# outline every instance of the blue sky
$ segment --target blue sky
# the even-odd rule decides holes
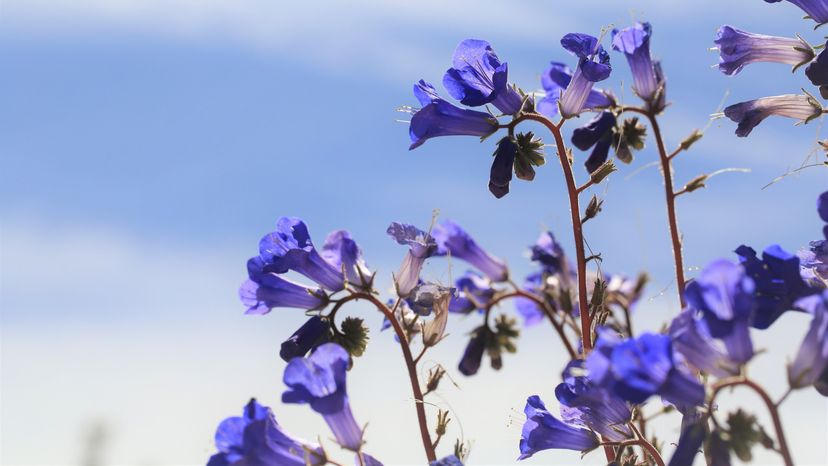
[[[283,364],[275,355],[279,344],[304,318],[288,309],[260,318],[244,316],[235,294],[258,240],[282,214],[303,217],[317,241],[336,227],[350,229],[386,286],[404,252],[383,233],[391,220],[427,225],[434,208],[468,228],[492,252],[507,259],[517,277],[530,271],[524,250],[544,228],[552,228],[571,251],[563,181],[555,162],[541,168],[534,183],[515,182],[508,197],[496,201],[486,190],[492,143],[460,138],[431,141],[412,153],[398,106],[414,103],[410,85],[421,77],[438,84],[456,43],[467,37],[487,38],[510,67],[510,79],[527,90],[539,89],[539,75],[550,60],[571,60],[557,44],[563,34],[574,31],[597,33],[603,25],[627,25],[635,17],[654,22],[653,52],[663,59],[671,105],[662,121],[669,147],[697,128],[707,127],[705,138],[675,162],[678,183],[721,168],[750,168],[750,173],[727,173],[712,179],[707,188],[678,201],[689,274],[743,242],[760,248],[776,241],[793,251],[820,235],[813,200],[828,184],[828,171],[814,168],[762,190],[771,179],[807,161],[823,122],[794,127],[789,120],[767,120],[747,139],[736,138],[729,120],[708,121],[720,104],[797,91],[807,80],[781,65],[755,65],[731,79],[711,68],[717,55],[707,50],[719,24],[765,33],[820,39],[794,6],[756,1],[635,2],[448,2],[316,1],[290,5],[261,1],[15,0],[4,2],[0,43],[0,97],[0,186],[2,303],[2,463],[7,464],[75,464],[81,457],[85,429],[99,421],[109,427],[106,458],[119,464],[199,464],[210,454],[212,432],[219,419],[237,412],[251,395],[273,405],[281,422],[293,433],[310,438],[327,430],[306,408],[278,405]],[[604,269],[631,274],[646,269],[656,278],[636,317],[642,327],[657,329],[675,312],[661,182],[651,145],[594,192],[607,197],[602,216],[586,226],[589,243],[604,255]],[[514,460],[524,397],[535,392],[550,399],[565,357],[542,327],[525,331],[517,355],[507,357],[501,373],[488,370],[441,392],[474,442],[474,464],[508,464]],[[375,333],[367,355],[349,377],[358,420],[369,423],[369,450],[389,464],[420,460],[413,410],[392,339]],[[805,464],[825,464],[826,402],[805,391],[792,398],[782,416],[810,421],[791,425],[798,458]],[[779,393],[784,389],[783,366],[807,323],[794,317],[759,338],[771,351],[754,369]],[[434,359],[454,367],[474,319],[457,319]],[[613,53],[615,71],[608,84],[621,98],[632,101],[625,62]],[[540,456],[532,464],[573,463],[578,457],[564,452]],[[431,279],[448,280],[447,264],[437,261],[428,270]],[[356,306],[377,328],[381,319]],[[385,436],[390,425],[399,435]]]

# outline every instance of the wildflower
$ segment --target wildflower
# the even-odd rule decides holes
[[[788,375],[789,383],[792,388],[800,388],[815,385],[822,395],[828,396],[828,348],[828,289],[820,294],[804,298],[797,303],[798,307],[803,308],[813,316],[807,333],[794,360],[788,367]]]
[[[572,71],[568,66],[562,63],[553,61],[541,77],[541,82],[542,86],[545,91],[545,97],[536,104],[537,111],[542,114],[551,118],[558,114],[558,102],[563,92],[569,85],[572,79]],[[589,92],[583,106],[583,110],[593,110],[611,107],[615,105],[615,101],[611,94],[607,91],[593,88]]]
[[[682,355],[688,363],[700,370],[718,377],[724,377],[738,374],[740,365],[737,361],[732,360],[719,342],[711,336],[704,320],[700,318],[699,312],[689,308],[682,311],[672,322],[669,328],[669,333],[674,349]]]
[[[445,220],[440,224],[436,225],[432,233],[438,247],[438,255],[450,254],[454,258],[464,260],[478,269],[494,281],[505,281],[508,277],[508,269],[504,263],[481,248],[469,234],[457,224],[449,220]]]
[[[602,81],[609,77],[611,70],[609,55],[599,43],[597,38],[586,34],[576,33],[571,33],[564,36],[561,40],[561,45],[568,51],[579,58],[578,65],[567,88],[563,91],[559,102],[561,114],[565,119],[576,116],[583,110],[595,82]]]
[[[828,1],[824,0],[786,0],[795,5],[807,13],[808,17],[814,20],[820,25],[828,22]],[[764,0],[768,3],[776,3],[782,0]]]
[[[724,111],[724,115],[738,124],[736,135],[740,137],[747,137],[756,126],[769,116],[774,115],[795,119],[802,123],[806,123],[820,116],[823,110],[821,104],[811,96],[789,94],[779,96],[765,97],[728,106]]]
[[[476,329],[473,333],[464,351],[464,353],[458,366],[459,371],[466,376],[470,376],[476,374],[481,366],[483,355],[487,345],[490,335],[490,330],[485,325]]]
[[[272,273],[257,272],[245,281],[239,289],[239,295],[242,302],[247,308],[246,314],[266,314],[276,307],[285,307],[305,309],[309,310],[322,308],[328,304],[328,298],[321,289],[313,289],[286,279]],[[261,259],[253,257],[250,262],[257,263]]]
[[[455,296],[452,296],[449,307],[450,312],[455,313],[468,313],[476,309],[484,308],[494,295],[495,291],[491,285],[491,281],[487,278],[474,271],[470,270],[455,281],[455,286],[459,293]]]
[[[362,250],[350,236],[348,232],[344,230],[336,230],[328,235],[323,245],[321,254],[323,258],[337,269],[344,270],[345,276],[349,283],[367,289],[371,289],[373,278],[373,274],[368,268],[362,256]]]
[[[599,439],[592,431],[571,426],[554,417],[546,408],[543,402],[536,394],[528,398],[524,412],[527,418],[523,426],[520,444],[520,453],[519,460],[528,458],[540,451],[550,449],[564,449],[580,451],[584,452],[596,448],[599,444]]]
[[[505,114],[515,114],[521,109],[522,99],[521,95],[508,84],[508,64],[501,62],[489,43],[485,40],[467,39],[459,44],[454,53],[452,68],[448,69],[443,78],[443,84],[451,96],[467,106],[479,106],[491,103]]]
[[[817,287],[828,287],[828,240],[817,240],[809,242],[809,248],[798,251],[797,255],[800,260],[801,273],[802,277],[810,286]]]
[[[604,111],[595,116],[589,123],[573,131],[572,140],[573,145],[579,149],[585,151],[591,148],[594,148],[585,163],[586,170],[590,173],[595,172],[607,159],[609,155],[609,151],[613,143],[613,139],[616,122],[616,117],[612,112]]]
[[[454,455],[450,455],[435,461],[429,463],[429,466],[463,466],[462,461]]]
[[[420,273],[426,259],[437,253],[437,244],[431,235],[411,225],[392,222],[386,232],[400,244],[409,246],[409,249],[398,271],[394,276],[397,292],[400,297],[407,297],[418,283]]]
[[[430,299],[432,306],[433,314],[433,318],[422,325],[423,344],[427,347],[434,346],[441,341],[444,336],[448,318],[449,308],[449,303],[453,293],[453,289],[441,287],[436,287],[432,292]]]
[[[488,186],[491,193],[497,198],[501,198],[509,192],[509,186],[512,179],[513,168],[517,151],[517,144],[508,136],[503,138],[498,142],[490,172],[490,178]]]
[[[619,31],[617,29],[612,32],[612,48],[625,54],[632,73],[633,81],[633,89],[638,96],[649,103],[659,91],[659,83],[657,79],[650,54],[650,48],[649,44],[651,33],[651,24],[637,22],[634,26],[625,28]]]
[[[286,341],[282,343],[280,351],[280,357],[287,362],[296,357],[304,357],[312,348],[328,341],[330,337],[330,325],[328,321],[317,315],[312,317],[295,332]]]
[[[812,47],[800,38],[792,38],[772,36],[752,33],[726,25],[719,28],[714,42],[717,44],[719,52],[719,70],[726,75],[736,75],[748,64],[759,62],[772,62],[792,65],[796,68],[811,61],[815,55]]]
[[[573,360],[567,365],[562,374],[563,382],[556,387],[555,392],[557,398],[561,405],[561,418],[569,424],[588,428],[597,432],[610,441],[622,441],[631,437],[632,433],[627,425],[631,420],[632,414],[628,404],[605,389],[594,384],[585,371],[583,360]]]

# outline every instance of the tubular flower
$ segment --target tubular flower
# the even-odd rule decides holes
[[[599,43],[597,38],[586,34],[576,33],[571,33],[564,36],[561,40],[561,45],[568,51],[579,58],[579,62],[569,84],[562,94],[559,103],[561,114],[565,119],[576,116],[582,112],[595,82],[602,81],[609,77],[611,70],[609,55]]]
[[[800,260],[801,272],[802,277],[810,286],[828,288],[828,240],[818,240],[810,242],[808,248],[800,250],[797,254]]]
[[[466,347],[464,353],[458,366],[459,371],[466,376],[470,376],[477,373],[481,365],[484,352],[486,348],[489,331],[487,327],[483,326],[475,330]]]
[[[336,230],[328,235],[322,249],[322,257],[329,263],[339,270],[344,270],[345,278],[352,284],[367,289],[371,289],[373,278],[373,274],[368,268],[362,256],[362,250],[352,238],[348,232],[344,230]]]
[[[438,246],[438,255],[444,255],[449,254],[453,257],[463,260],[477,268],[492,280],[497,282],[508,280],[508,269],[504,263],[481,248],[467,232],[455,223],[449,220],[445,220],[434,227],[432,234]]]
[[[491,287],[491,281],[487,278],[474,271],[468,271],[455,281],[455,287],[458,291],[457,296],[452,296],[449,307],[449,311],[453,313],[468,313],[476,309],[483,310],[487,304],[495,294],[495,290]]]
[[[765,97],[728,106],[724,111],[725,116],[738,124],[736,134],[740,137],[747,137],[756,126],[769,116],[774,115],[795,119],[802,123],[806,123],[820,116],[823,110],[821,104],[815,99],[808,95],[799,95],[789,94],[769,97]]]
[[[612,112],[604,111],[595,116],[589,123],[573,131],[572,142],[574,146],[583,151],[594,148],[585,163],[585,167],[589,173],[595,172],[608,158],[610,149],[613,143],[613,131],[616,125],[616,117]]]
[[[281,217],[277,222],[277,229],[263,237],[259,244],[259,254],[263,262],[263,271],[280,274],[292,270],[305,276],[322,286],[333,291],[338,291],[344,289],[344,278],[342,272],[323,259],[314,247],[305,224],[301,219],[293,217]]]
[[[433,86],[421,79],[414,87],[414,93],[423,107],[413,113],[409,128],[409,132],[412,143],[409,150],[419,147],[429,139],[436,137],[464,135],[485,138],[498,130],[498,120],[488,113],[457,107],[438,96]]]
[[[242,302],[247,308],[246,314],[268,314],[273,308],[280,307],[298,308],[310,310],[324,307],[328,302],[327,295],[320,289],[313,289],[283,278],[275,274],[262,272],[263,261],[258,256],[248,260],[249,279],[242,284],[239,290],[239,296]]]
[[[528,398],[524,412],[527,418],[523,426],[519,448],[521,453],[519,460],[528,458],[540,451],[551,449],[564,449],[580,451],[586,451],[596,448],[599,444],[599,438],[591,431],[571,426],[554,417],[546,408],[543,402],[536,394]]]
[[[270,408],[261,405],[253,398],[245,407],[242,416],[228,418],[221,422],[215,434],[215,444],[218,452],[209,459],[207,466],[265,466],[280,465],[291,466],[322,465],[327,463],[321,447],[293,437],[286,433],[276,421]]]
[[[545,97],[536,104],[537,111],[542,114],[551,118],[558,114],[558,102],[563,92],[569,85],[572,79],[572,72],[570,68],[563,63],[553,61],[541,77],[541,83],[545,93]],[[594,110],[615,106],[615,100],[607,91],[593,88],[589,92],[583,106],[583,110]]]
[[[704,320],[700,318],[699,312],[693,309],[684,309],[672,322],[669,328],[669,334],[673,344],[673,348],[684,357],[686,361],[697,369],[718,377],[724,377],[739,374],[739,363],[730,359],[726,351],[711,336]]]
[[[330,333],[330,324],[324,319],[319,316],[313,316],[295,332],[281,345],[280,356],[283,360],[287,362],[296,357],[303,357],[313,348],[321,344],[329,341]]]
[[[431,235],[411,225],[392,222],[386,232],[400,244],[409,246],[409,249],[398,271],[394,277],[397,292],[400,297],[407,297],[418,283],[419,276],[426,259],[437,253],[437,244]]]
[[[778,37],[751,33],[726,25],[719,28],[714,42],[717,46],[719,51],[719,70],[726,75],[736,75],[748,64],[759,62],[772,62],[786,64],[796,67],[809,63],[815,55],[811,46],[799,38]]]
[[[521,109],[522,97],[517,91],[508,84],[508,63],[501,63],[490,44],[486,40],[466,39],[459,44],[454,53],[452,68],[448,69],[443,78],[443,84],[451,96],[467,106],[479,106],[491,103],[505,114],[515,114]]]
[[[282,402],[292,404],[309,404],[312,409],[323,416],[340,445],[357,452],[362,444],[362,431],[353,416],[348,400],[346,389],[346,372],[350,359],[348,352],[336,343],[327,343],[320,346],[308,358],[295,358],[290,361],[285,369],[283,381],[290,389],[282,394]]]
[[[625,54],[632,73],[633,81],[633,88],[636,94],[644,100],[650,102],[659,90],[659,83],[657,79],[650,54],[650,48],[649,44],[651,33],[651,24],[637,22],[634,26],[619,30],[612,30],[612,48]]]
[[[517,144],[508,136],[503,138],[498,142],[490,172],[490,178],[488,186],[491,193],[497,198],[501,198],[508,194],[518,148]]]
[[[788,375],[789,383],[792,388],[800,388],[815,385],[822,395],[828,396],[828,387],[824,383],[828,377],[828,289],[820,294],[804,298],[796,304],[812,315],[811,323],[808,331],[793,362],[788,367]]]
[[[795,5],[807,13],[808,17],[820,24],[828,23],[828,1],[824,0],[786,0]],[[782,0],[764,0],[768,3],[777,3]]]

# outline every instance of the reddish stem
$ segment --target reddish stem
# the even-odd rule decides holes
[[[542,299],[531,293],[520,290],[497,295],[492,301],[487,304],[487,317],[490,309],[499,302],[506,299],[521,297],[533,301],[537,306],[541,308],[555,329],[564,345],[571,359],[576,359],[578,355],[565,333],[562,324],[556,320],[553,313]]]

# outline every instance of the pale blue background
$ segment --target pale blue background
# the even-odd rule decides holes
[[[199,464],[212,453],[212,432],[220,419],[237,413],[251,395],[272,406],[287,430],[307,438],[330,436],[322,421],[305,406],[279,406],[283,363],[276,356],[279,343],[303,321],[302,312],[282,309],[264,317],[244,317],[235,292],[259,238],[281,214],[304,217],[318,243],[333,228],[349,228],[386,286],[404,251],[383,234],[392,219],[427,225],[433,208],[464,225],[494,253],[506,258],[518,277],[530,271],[524,249],[547,226],[572,250],[563,182],[554,157],[532,184],[514,182],[511,194],[498,202],[485,190],[493,145],[463,138],[432,141],[410,154],[407,127],[395,107],[414,103],[410,85],[420,77],[439,83],[456,43],[467,37],[486,38],[510,65],[511,80],[532,91],[549,59],[573,61],[557,44],[563,34],[574,31],[598,33],[601,27],[643,18],[654,22],[653,51],[663,59],[672,106],[663,120],[669,148],[694,129],[709,126],[704,140],[676,161],[677,182],[725,167],[750,168],[751,173],[728,173],[712,179],[708,188],[678,201],[689,274],[743,242],[760,248],[775,241],[794,251],[821,233],[813,201],[828,185],[828,170],[812,168],[762,191],[771,179],[814,158],[813,150],[822,122],[794,128],[789,120],[768,120],[748,139],[736,139],[730,121],[707,122],[727,92],[727,102],[797,91],[808,82],[782,65],[757,65],[730,79],[711,68],[717,55],[708,51],[717,26],[728,23],[759,32],[820,38],[796,7],[753,0],[727,1],[386,1],[5,0],[0,10],[0,214],[2,218],[2,413],[0,455],[3,464],[78,464],[93,425],[106,426],[103,458],[118,464]],[[565,357],[546,326],[528,329],[499,374],[486,367],[475,378],[461,379],[454,368],[476,318],[452,320],[449,340],[429,357],[450,367],[460,389],[446,382],[433,402],[456,410],[442,454],[461,433],[474,441],[471,464],[511,464],[516,457],[524,397],[537,392],[551,403]],[[651,145],[594,192],[608,195],[603,214],[585,228],[591,246],[603,253],[605,269],[632,274],[647,269],[656,279],[636,317],[639,327],[657,329],[676,312],[661,182],[656,167],[631,174],[655,159]],[[373,332],[370,349],[348,377],[357,420],[369,423],[367,450],[388,464],[414,463],[423,459],[407,380],[391,335]],[[796,459],[803,464],[826,464],[826,401],[809,390],[795,393],[783,409]],[[808,320],[793,315],[758,340],[772,354],[760,356],[753,373],[777,396],[785,389],[783,362],[795,351]],[[624,59],[613,53],[615,72],[608,85],[629,102],[634,97],[619,86],[629,78]],[[529,461],[533,464],[576,464],[577,452],[549,452]],[[464,270],[435,260],[426,275],[442,282]],[[740,392],[732,399],[765,416],[756,399]],[[676,441],[676,418],[658,430],[665,442]],[[359,305],[353,308],[377,329],[381,318]],[[773,465],[779,458],[762,452],[760,461]],[[600,465],[600,453],[587,458]]]

